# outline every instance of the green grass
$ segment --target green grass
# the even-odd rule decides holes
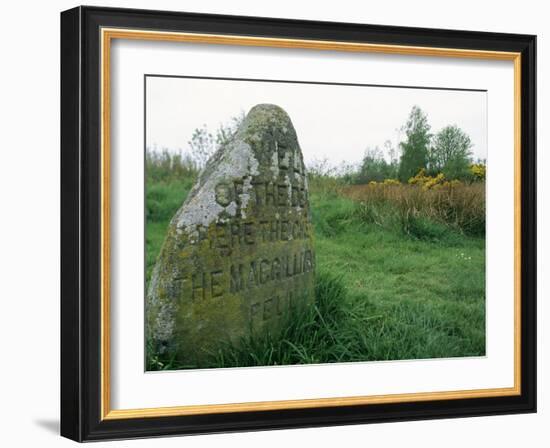
[[[320,217],[329,216],[332,221],[328,234],[324,228],[326,221],[316,220],[316,245],[318,270],[335,273],[343,279],[348,293],[348,301],[353,304],[363,303],[363,317],[371,319],[357,333],[366,360],[414,359],[424,358],[483,355],[485,351],[485,268],[485,239],[469,238],[447,229],[437,233],[435,238],[409,236],[395,227],[386,228],[358,220],[345,213],[346,207],[351,209],[354,204],[335,207],[333,203],[350,201],[343,199],[323,199],[313,196],[312,205]]]
[[[147,178],[146,187],[146,280],[148,282],[158,254],[163,242],[169,222],[181,205],[189,192],[193,184],[193,178],[189,177],[185,177],[181,179],[173,179],[154,182],[151,178]]]
[[[338,195],[334,190],[319,190],[311,193],[311,204],[315,233],[316,255],[316,301],[314,305],[289,316],[281,334],[256,336],[247,339],[234,346],[227,345],[212,355],[210,367],[224,367],[454,357],[485,355],[485,238],[465,235],[453,228],[420,216],[404,222],[397,211],[387,204],[373,210],[365,210],[363,204]],[[170,219],[182,203],[192,184],[192,179],[163,181],[147,183],[147,280],[159,251]],[[154,368],[171,369],[181,367],[164,360]]]

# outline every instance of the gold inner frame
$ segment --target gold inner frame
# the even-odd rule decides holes
[[[101,371],[101,420],[208,414],[218,413],[292,409],[389,403],[509,396],[521,394],[521,226],[521,53],[509,52],[361,43],[311,40],[169,32],[148,31],[132,29],[101,28],[101,229]],[[110,370],[110,187],[110,52],[112,39],[146,40],[210,44],[303,49],[391,54],[513,61],[514,66],[514,286],[514,387],[449,391],[307,399],[163,407],[131,409],[111,409]]]

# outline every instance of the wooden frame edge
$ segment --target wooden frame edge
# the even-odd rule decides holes
[[[101,51],[101,212],[101,365],[101,391],[100,420],[109,420],[259,411],[301,409],[341,406],[394,403],[407,403],[424,401],[515,396],[521,395],[521,153],[521,53],[513,52],[363,43],[317,40],[255,37],[236,35],[151,31],[103,27],[100,34]],[[146,40],[286,48],[294,48],[330,51],[362,52],[419,56],[469,58],[514,61],[514,251],[514,387],[502,388],[398,394],[253,402],[114,410],[110,408],[110,274],[110,80],[110,45],[113,39]]]
[[[199,405],[164,407],[127,409],[121,410],[110,410],[104,418],[106,420],[114,420],[136,418],[145,418],[190,415],[200,415],[218,413],[229,413],[255,411],[266,411],[296,409],[305,409],[326,407],[353,406],[372,404],[407,403],[437,400],[448,400],[482,398],[519,395],[520,391],[515,387],[510,388],[502,388],[456,391],[382,395],[359,396],[351,397],[305,399],[221,404],[209,405]]]

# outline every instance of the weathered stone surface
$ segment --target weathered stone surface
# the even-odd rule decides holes
[[[253,107],[230,143],[212,156],[184,203],[170,223],[166,238],[152,275],[146,302],[147,336],[156,352],[175,356],[181,364],[202,365],[207,356],[229,342],[237,344],[242,337],[267,331],[276,332],[284,315],[313,300],[315,259],[306,174],[301,151],[295,130],[286,112],[278,106],[264,104]]]

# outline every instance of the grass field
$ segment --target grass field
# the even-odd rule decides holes
[[[316,302],[314,306],[290,317],[284,331],[276,337],[268,336],[245,341],[238,347],[228,346],[213,354],[209,367],[268,365],[477,356],[485,354],[485,291],[484,184],[452,186],[436,192],[409,185],[348,187],[339,185],[335,179],[319,178],[311,181],[310,202],[315,232],[316,256]],[[170,219],[182,203],[193,182],[189,176],[172,176],[163,179],[149,177],[147,183],[146,274],[148,281]],[[149,368],[154,370],[179,368],[171,362],[152,356]]]

